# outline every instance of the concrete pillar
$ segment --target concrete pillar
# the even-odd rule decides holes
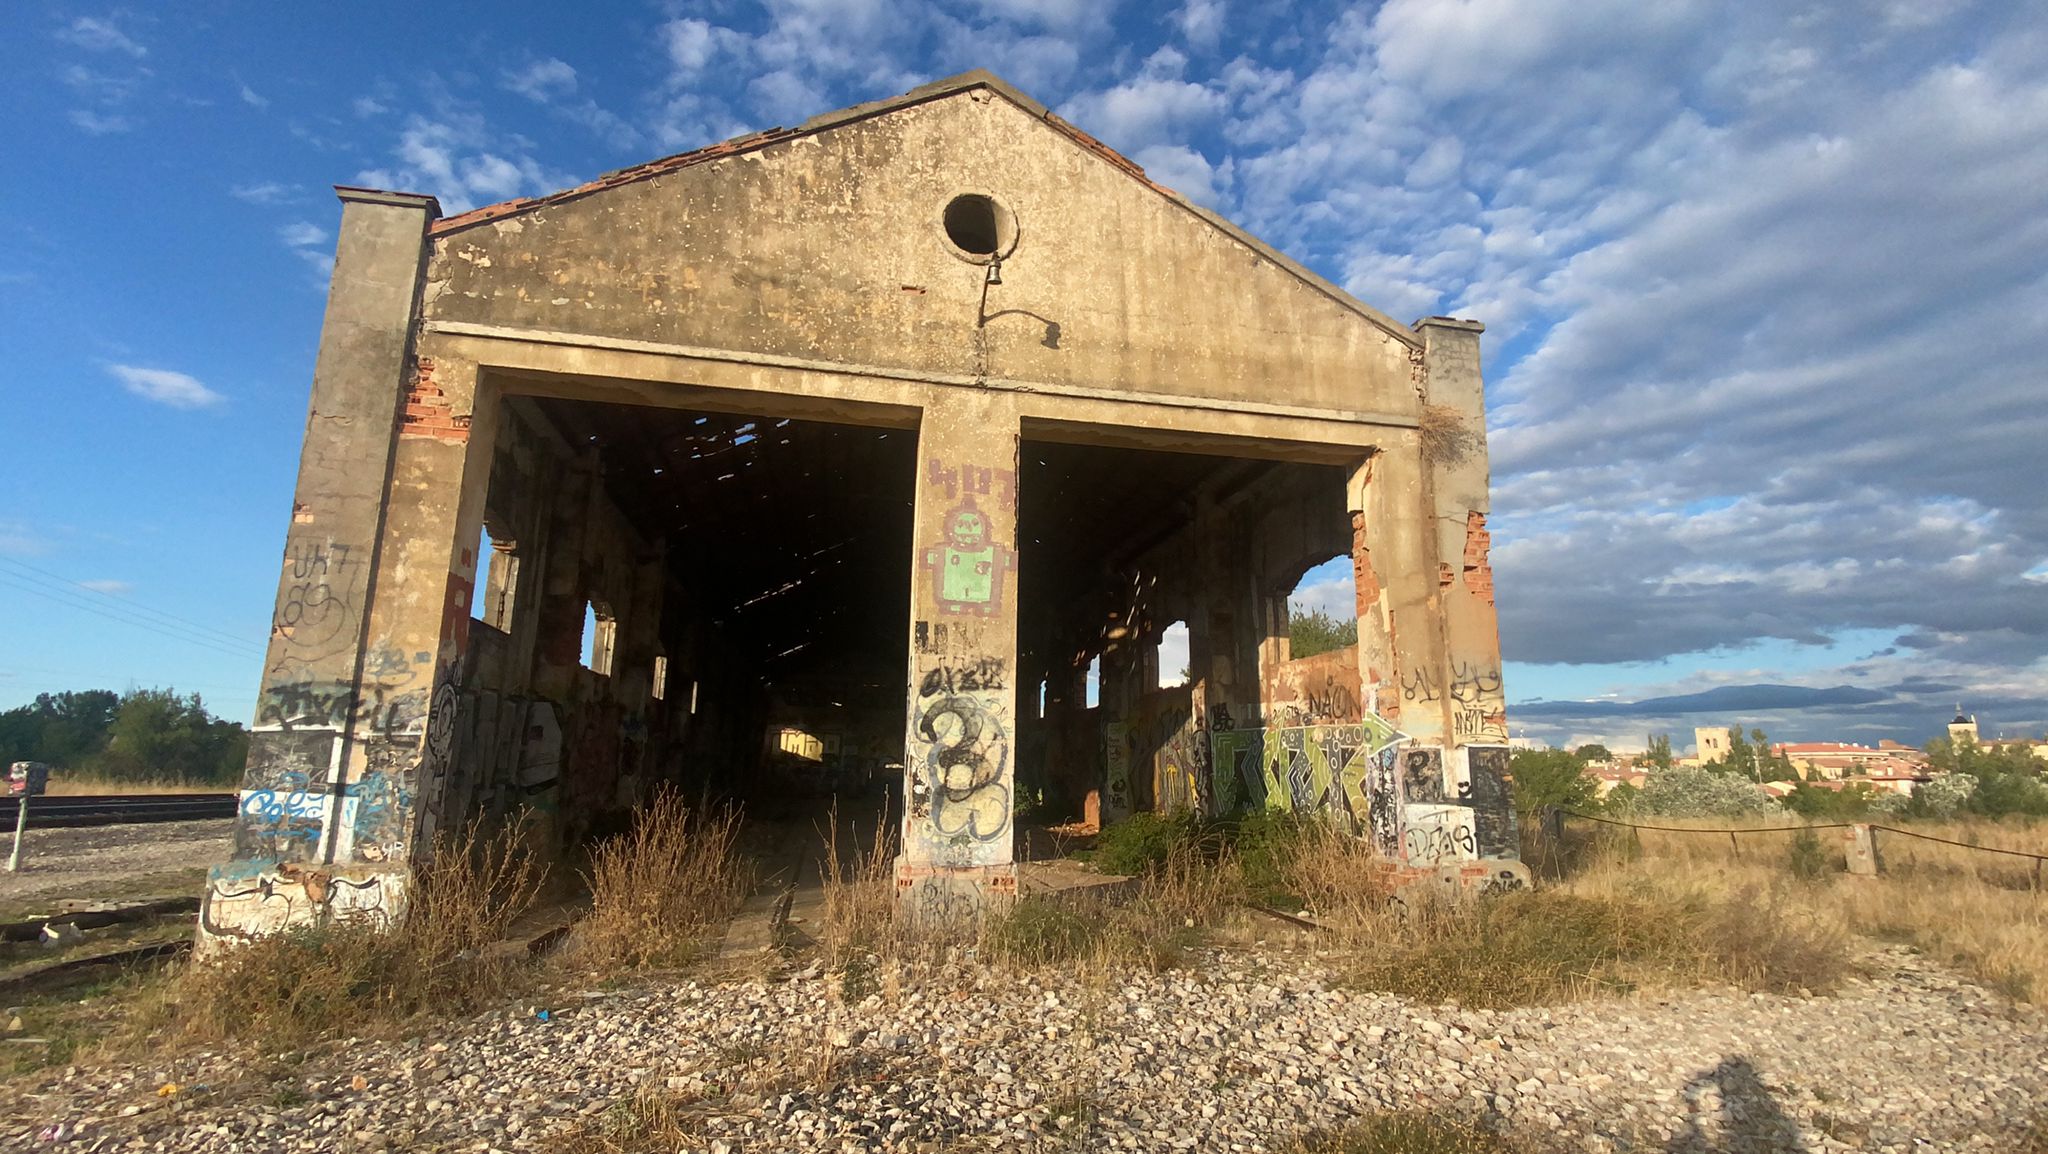
[[[1423,482],[1419,439],[1409,431],[1390,434],[1385,445],[1353,471],[1348,502],[1353,522],[1353,558],[1359,626],[1359,654],[1362,694],[1367,710],[1397,727],[1414,748],[1442,750],[1449,732],[1446,701],[1444,640],[1438,624],[1440,600],[1426,486]]]
[[[1021,425],[1012,396],[962,391],[925,410],[920,427],[913,547],[903,852],[897,863],[897,884],[909,917],[955,924],[1016,893],[1012,816],[1017,715],[1017,468]]]
[[[1430,872],[1461,889],[1526,884],[1508,791],[1505,711],[1487,531],[1488,481],[1478,341],[1481,325],[1437,317],[1420,323],[1423,407],[1419,429],[1395,433],[1355,471],[1350,488],[1359,617],[1361,679],[1371,710],[1399,734],[1366,771],[1369,835],[1378,850],[1413,870]]]
[[[1444,702],[1448,730],[1456,745],[1504,745],[1508,740],[1487,521],[1490,505],[1479,338],[1484,326],[1476,322],[1433,317],[1417,326],[1425,342],[1426,398],[1421,444],[1434,526],[1448,677]]]
[[[200,943],[246,938],[352,911],[388,917],[407,866],[372,847],[409,844],[410,800],[363,780],[368,743],[404,735],[417,742],[425,732],[433,683],[434,651],[372,645],[371,620],[380,590],[389,491],[410,370],[411,334],[422,279],[426,228],[439,212],[433,198],[345,189],[336,258],[312,385],[309,414],[231,860],[211,872],[200,915]]]
[[[464,748],[476,696],[465,666],[474,589],[489,559],[478,556],[500,407],[482,390],[475,364],[423,348],[416,359],[394,453],[389,503],[369,635],[371,658],[393,668],[408,657],[416,685],[425,683],[431,690],[424,723],[415,730],[362,734],[363,759],[349,768],[354,789],[390,797],[396,813],[375,832],[359,819],[356,856],[397,862],[424,852],[441,833],[459,830],[472,815],[448,809],[448,786],[456,763],[479,752]]]
[[[1149,773],[1133,765],[1131,724],[1136,715],[1135,687],[1141,646],[1126,639],[1101,653],[1098,675],[1098,715],[1101,720],[1105,785],[1100,808],[1100,821],[1105,824],[1125,819],[1136,811],[1141,801],[1141,771],[1149,781]]]
[[[1881,859],[1878,854],[1875,832],[1869,824],[1857,823],[1844,827],[1841,831],[1848,873],[1853,876],[1876,877],[1882,872]]]

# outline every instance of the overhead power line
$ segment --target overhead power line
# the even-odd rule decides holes
[[[207,633],[126,611],[124,607],[92,601],[68,590],[0,569],[0,584],[82,611],[170,639],[237,657],[262,656],[264,649],[248,642],[230,639],[225,634]]]
[[[246,636],[233,633],[162,610],[131,598],[106,591],[14,558],[0,556],[0,566],[18,571],[16,575],[40,585],[56,582],[65,587],[65,592],[75,591],[114,605],[123,611],[137,613],[162,620],[178,627],[234,645],[250,645]]]

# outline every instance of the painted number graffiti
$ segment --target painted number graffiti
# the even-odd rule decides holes
[[[956,694],[943,697],[926,706],[917,721],[917,735],[927,744],[922,758],[924,775],[928,783],[930,814],[933,825],[941,836],[986,843],[1007,834],[1010,825],[1009,793],[1004,783],[1009,752],[1007,736],[993,713],[976,695]]]
[[[291,543],[286,558],[287,577],[273,622],[274,631],[296,649],[318,648],[336,640],[354,614],[348,598],[347,572],[351,562],[351,546],[322,539],[304,539]]]

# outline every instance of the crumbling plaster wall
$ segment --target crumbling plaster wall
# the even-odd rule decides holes
[[[737,154],[712,155],[701,163],[574,199],[445,229],[435,240],[424,316],[429,322],[551,332],[973,378],[1006,379],[1092,391],[1195,396],[1241,404],[1414,415],[1407,338],[1378,325],[995,93],[978,89]],[[956,254],[940,224],[947,201],[962,193],[990,194],[1015,220],[1015,237],[982,324],[984,269]]]
[[[673,756],[644,705],[668,599],[656,542],[639,540],[590,485],[550,506],[534,631],[470,635],[468,606],[499,436],[497,390],[760,412],[764,395],[784,414],[917,428],[920,448],[905,754],[925,795],[901,883],[932,877],[935,913],[1007,887],[1018,720],[1016,589],[948,584],[946,549],[1014,566],[1017,450],[1021,434],[1349,465],[1351,483],[1315,494],[1312,519],[1250,504],[1205,508],[1174,562],[1146,576],[1189,623],[1193,681],[1175,741],[1211,764],[1192,773],[1199,806],[1362,795],[1377,845],[1416,870],[1441,862],[1464,876],[1512,839],[1476,812],[1502,806],[1505,727],[1492,601],[1477,325],[1432,319],[1411,330],[1363,308],[1143,180],[1130,166],[993,88],[969,86],[881,110],[852,110],[811,133],[713,148],[646,176],[527,206],[496,207],[432,226],[428,199],[349,191],[234,859],[214,874],[202,914],[203,935],[245,936],[330,915],[394,917],[412,853],[509,782],[545,810],[547,748],[598,750],[593,790],[624,804]],[[1273,576],[1307,553],[1348,549],[1359,577],[1359,733],[1271,725],[1260,675],[1286,656]],[[1157,676],[1137,609],[1126,604],[1121,639],[1103,635],[1104,812],[1178,792],[1116,738]],[[988,194],[1008,213],[1001,285],[948,242],[939,217],[952,197]],[[565,659],[569,624],[595,583],[621,619],[617,672],[600,683]],[[1259,732],[1259,774],[1223,774],[1220,742]],[[981,537],[959,548],[964,493]],[[1144,600],[1146,590],[1114,588],[1108,602]]]

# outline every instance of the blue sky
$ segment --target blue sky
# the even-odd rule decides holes
[[[1510,700],[1636,700],[1736,684],[1857,685],[1882,701],[1745,717],[1781,736],[1925,739],[1960,697],[1995,731],[2048,728],[2048,509],[2040,498],[2048,308],[2048,17],[2039,5],[1939,0],[1788,6],[1670,0],[1442,0],[1355,5],[1199,0],[1161,7],[1100,0],[986,0],[943,7],[886,1],[541,6],[363,3],[332,9],[194,1],[174,6],[10,3],[1,14],[0,351],[0,707],[51,689],[176,684],[238,718],[251,709],[290,496],[341,182],[434,193],[451,213],[986,66],[1370,303],[1404,319],[1441,312],[1486,320],[1496,559]],[[1552,708],[1518,728],[1539,739],[1628,743],[1720,718],[1582,716]],[[1312,579],[1302,594],[1344,605],[1335,585]]]

